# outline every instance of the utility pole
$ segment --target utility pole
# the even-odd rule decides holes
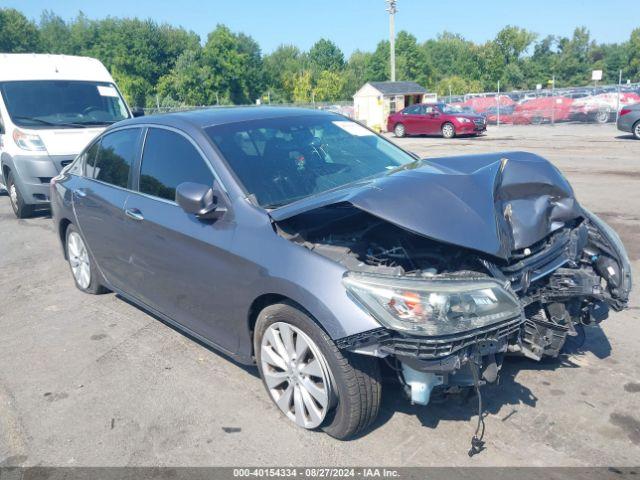
[[[395,69],[395,14],[397,10],[396,6],[397,0],[386,0],[388,7],[386,11],[389,13],[389,22],[390,44],[390,73],[391,81],[393,82],[396,80]]]

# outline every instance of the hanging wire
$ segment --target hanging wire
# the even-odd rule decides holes
[[[471,447],[468,453],[469,457],[472,457],[481,452],[486,448],[483,439],[485,432],[485,425],[483,413],[483,408],[478,369],[475,359],[476,355],[474,355],[474,359],[469,362],[474,382],[474,386],[477,394],[478,402],[478,420],[475,432],[471,440]]]

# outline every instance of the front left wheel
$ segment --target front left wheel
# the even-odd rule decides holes
[[[66,238],[65,247],[67,257],[75,283],[78,289],[86,293],[95,294],[107,293],[107,289],[100,283],[100,277],[96,266],[89,253],[83,238],[75,226],[71,224],[66,231]]]
[[[381,391],[379,366],[376,358],[359,355],[339,350],[329,336],[302,310],[290,303],[280,303],[266,307],[259,315],[255,326],[254,343],[256,359],[265,388],[278,409],[291,421],[305,429],[321,428],[335,439],[347,439],[367,428],[376,418],[379,410]]]
[[[19,188],[16,184],[13,172],[9,172],[7,179],[7,183],[6,187],[9,195],[10,203],[16,217],[20,219],[28,218],[33,215],[34,209],[33,205],[27,204]]]
[[[442,135],[445,138],[449,139],[455,137],[456,133],[455,128],[453,124],[449,122],[448,122],[443,125],[441,129]]]

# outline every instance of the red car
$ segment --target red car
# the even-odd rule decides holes
[[[443,103],[435,104],[417,104],[407,107],[399,112],[389,115],[387,122],[387,131],[393,131],[396,137],[403,137],[407,135],[430,134],[439,134],[446,138],[452,138],[458,135],[477,135],[486,131],[486,121],[483,116],[464,113],[460,107],[450,106]]]

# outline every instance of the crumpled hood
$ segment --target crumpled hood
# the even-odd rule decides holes
[[[562,174],[550,163],[542,157],[527,152],[508,152],[504,153],[437,158],[417,162],[407,168],[372,180],[360,182],[347,187],[320,194],[271,211],[270,215],[277,222],[320,207],[346,202],[363,211],[417,234],[436,240],[483,252],[507,260],[512,251],[530,246],[564,225],[567,221],[583,216],[582,209],[575,198],[571,187]]]

